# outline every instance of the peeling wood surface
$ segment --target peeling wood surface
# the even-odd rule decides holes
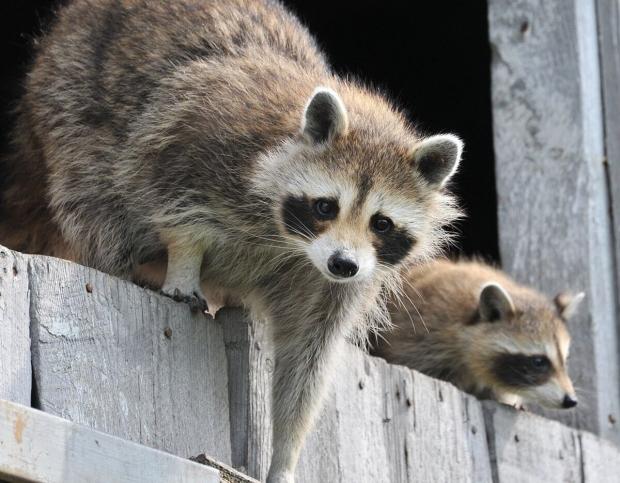
[[[586,300],[578,315],[569,323],[573,341],[569,365],[582,402],[574,412],[543,412],[548,416],[620,442],[620,427],[609,423],[609,415],[620,420],[620,382],[618,352],[618,333],[612,227],[604,159],[603,110],[600,93],[600,72],[595,0],[489,0],[489,21],[492,52],[492,89],[500,243],[503,267],[520,282],[534,286],[551,296],[562,290],[586,291]]]
[[[216,469],[113,437],[33,409],[0,400],[0,479],[8,481],[27,481],[39,483],[171,483],[220,483],[219,473]]]

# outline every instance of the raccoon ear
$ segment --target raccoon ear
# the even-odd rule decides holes
[[[581,292],[576,294],[572,294],[567,292],[561,292],[554,298],[554,302],[561,318],[566,321],[573,317],[573,316],[577,311],[579,306],[585,297],[585,293]]]
[[[514,303],[509,295],[498,283],[490,282],[482,288],[479,298],[479,313],[482,320],[492,322],[507,318],[515,313]]]
[[[325,143],[339,136],[346,134],[348,127],[348,117],[346,109],[341,99],[337,93],[331,89],[326,87],[318,87],[311,96],[306,106],[302,119],[301,128],[301,132],[304,138],[312,143]]]
[[[457,136],[450,134],[443,134],[429,137],[418,143],[413,152],[413,162],[417,170],[427,182],[433,186],[442,187],[456,171],[460,162],[463,149],[463,143]]]

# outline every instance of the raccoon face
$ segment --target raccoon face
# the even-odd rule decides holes
[[[344,190],[341,184],[340,189],[335,189],[329,194],[319,194],[312,197],[305,195],[288,195],[283,202],[281,216],[283,227],[287,234],[301,244],[308,257],[322,274],[330,281],[343,282],[368,278],[383,267],[395,266],[406,258],[416,243],[415,232],[395,216],[391,217],[386,203],[378,203],[378,198],[355,204],[360,191],[354,189]]]
[[[570,338],[565,322],[572,315],[583,298],[583,293],[573,297],[563,296],[563,305],[556,300],[556,311],[546,310],[542,308],[523,311],[517,310],[509,294],[499,284],[491,283],[484,287],[480,296],[479,309],[481,322],[493,324],[496,330],[493,336],[494,348],[488,360],[490,382],[498,393],[509,393],[518,395],[525,402],[535,403],[549,408],[568,409],[577,405],[577,400],[573,386],[567,372],[567,361],[570,343]]]
[[[379,273],[391,270],[413,256],[429,253],[439,237],[439,225],[452,218],[454,211],[441,189],[456,168],[462,151],[462,142],[452,135],[435,136],[411,143],[414,147],[401,143],[373,138],[372,134],[361,133],[350,126],[348,114],[340,97],[330,89],[318,88],[309,100],[303,115],[300,136],[266,161],[271,178],[277,180],[278,209],[275,217],[280,233],[302,250],[312,263],[329,281],[343,283],[368,279]]]

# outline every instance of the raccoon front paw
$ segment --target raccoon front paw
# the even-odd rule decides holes
[[[170,290],[161,289],[160,293],[178,302],[182,302],[188,304],[193,312],[199,312],[206,313],[210,310],[206,299],[200,291],[192,291],[189,295],[182,292],[177,288]]]

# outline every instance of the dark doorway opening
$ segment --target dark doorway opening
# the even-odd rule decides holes
[[[284,0],[301,18],[317,38],[336,70],[342,73],[350,73],[371,84],[379,87],[406,109],[413,121],[427,133],[452,132],[459,134],[466,143],[464,162],[453,184],[466,210],[467,218],[458,224],[458,246],[464,254],[479,254],[490,260],[498,260],[497,209],[495,186],[490,89],[490,51],[488,41],[487,10],[486,0],[417,2],[392,1],[379,3],[367,0]],[[3,54],[3,69],[0,79],[0,133],[3,149],[6,145],[6,133],[11,121],[6,112],[19,93],[20,81],[31,57],[32,39],[49,20],[53,7],[59,1],[47,0],[22,0],[18,2],[3,2],[0,8],[0,43]]]

